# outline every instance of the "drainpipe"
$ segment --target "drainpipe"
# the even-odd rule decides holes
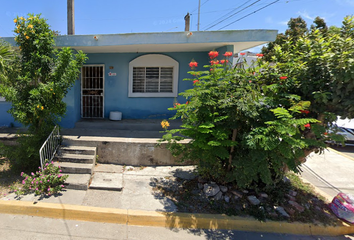
[[[185,31],[190,31],[190,15],[188,12],[187,14],[184,18],[185,22]]]
[[[75,35],[75,31],[74,16],[74,0],[67,0],[67,27],[68,31],[67,34],[70,35]]]

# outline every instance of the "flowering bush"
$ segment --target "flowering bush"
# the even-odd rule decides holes
[[[49,163],[46,163],[44,168],[39,167],[39,171],[33,172],[29,175],[23,172],[22,171],[21,176],[25,178],[22,181],[22,187],[14,190],[17,195],[22,195],[34,192],[36,195],[51,195],[60,192],[64,187],[64,183],[68,176],[61,174],[62,170],[58,167],[54,166],[53,162]]]
[[[180,156],[185,160],[191,160],[198,164],[198,171],[201,176],[223,183],[233,183],[241,187],[254,188],[261,188],[274,184],[282,178],[286,168],[297,172],[306,155],[313,151],[323,149],[327,140],[336,138],[335,133],[327,134],[329,126],[316,119],[317,115],[311,109],[311,102],[296,95],[297,83],[290,71],[280,70],[275,66],[263,63],[261,54],[258,55],[257,66],[245,67],[242,59],[233,66],[229,61],[233,54],[229,52],[223,54],[224,59],[215,59],[221,55],[216,51],[211,51],[208,55],[210,59],[210,65],[204,65],[205,71],[189,71],[193,78],[184,80],[193,82],[193,87],[180,94],[187,99],[188,104],[181,104],[169,109],[177,112],[173,119],[181,118],[183,122],[182,129],[167,130],[161,141],[167,141],[169,148],[175,156]],[[184,139],[178,135],[185,136],[192,139],[189,144],[180,144],[179,140]],[[239,56],[245,56],[242,52]]]
[[[29,129],[25,137],[23,134],[18,140],[19,145],[5,150],[5,155],[10,159],[12,168],[18,171],[32,171],[36,168],[39,157],[39,149],[55,125],[59,123],[66,110],[66,105],[63,99],[66,95],[69,89],[75,82],[79,75],[81,66],[86,61],[86,56],[82,51],[78,51],[75,55],[71,48],[55,49],[55,34],[50,28],[46,20],[37,15],[30,14],[26,17],[18,17],[14,19],[15,27],[15,41],[19,48],[16,58],[3,69],[6,74],[0,76],[0,92],[3,97],[12,104],[8,112],[12,115],[15,120]]]

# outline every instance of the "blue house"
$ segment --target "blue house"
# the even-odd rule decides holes
[[[190,71],[189,62],[193,59],[199,63],[198,69],[202,69],[204,65],[208,64],[208,51],[215,50],[223,53],[228,50],[235,53],[275,40],[277,34],[276,30],[235,30],[230,31],[190,32],[145,33],[94,35],[72,35],[58,36],[56,40],[56,47],[70,47],[76,50],[82,50],[89,58],[82,69],[81,74],[75,84],[70,90],[65,99],[67,106],[66,116],[62,119],[61,126],[65,128],[73,128],[76,122],[88,118],[109,118],[111,112],[121,112],[124,119],[165,119],[170,117],[174,114],[167,109],[173,105],[174,101],[182,102],[186,101],[178,94],[193,86],[192,81],[183,81],[183,79],[192,77],[186,72]],[[8,126],[12,123],[16,125],[11,115],[7,113],[12,104],[0,96],[0,126]],[[2,38],[14,46],[15,42],[13,38]]]

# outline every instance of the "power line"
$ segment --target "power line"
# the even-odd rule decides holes
[[[200,5],[202,6],[208,2],[209,1],[211,0],[205,0],[207,1],[203,1],[205,2]],[[195,12],[197,9],[198,11],[198,7],[189,13],[191,13],[191,14]]]
[[[275,4],[275,3],[280,1],[281,0],[277,0],[275,1],[271,2],[273,3],[268,4],[265,6],[261,8],[257,9],[257,10],[242,17],[234,21],[219,29],[217,30],[220,30],[230,25],[243,19],[263,9],[273,4]]]
[[[225,17],[226,17],[233,12],[240,8],[252,0],[248,0],[241,5],[235,8],[222,16],[217,19],[206,26],[206,28],[207,28],[215,22],[220,20],[224,18]]]
[[[258,0],[256,1],[242,9],[231,15],[227,18],[218,22],[217,23],[213,25],[208,28],[204,29],[207,30],[225,21],[229,18],[237,14],[238,13],[239,13],[250,7],[260,1],[262,0]]]

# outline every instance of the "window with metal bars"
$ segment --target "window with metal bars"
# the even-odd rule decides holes
[[[178,69],[179,65],[177,61],[167,56],[160,54],[149,54],[138,57],[129,63],[129,97],[177,97],[178,81]]]
[[[169,93],[173,92],[173,67],[133,67],[133,92],[144,92],[155,93],[164,92]]]

